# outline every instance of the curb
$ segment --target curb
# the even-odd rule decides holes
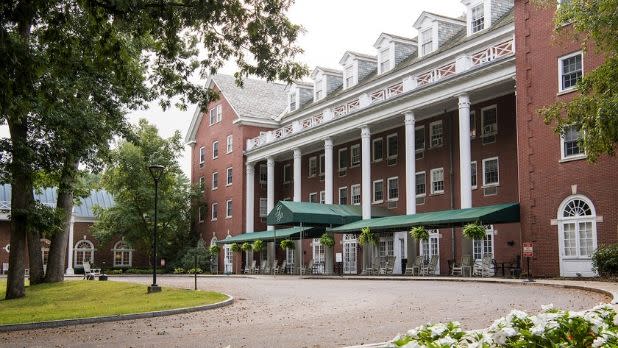
[[[223,294],[230,298],[221,302],[201,306],[189,307],[166,310],[140,313],[95,317],[48,321],[32,323],[0,325],[0,332],[6,332],[26,330],[63,327],[64,326],[99,323],[120,321],[150,318],[196,312],[219,308],[233,304],[234,298],[227,294]]]

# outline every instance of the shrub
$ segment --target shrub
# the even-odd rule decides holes
[[[189,249],[181,259],[177,267],[183,268],[184,270],[188,270],[196,267],[195,260],[196,255],[197,257],[197,267],[206,270],[210,269],[211,261],[211,254],[204,244],[202,240],[199,240],[196,247]]]
[[[240,245],[237,243],[232,243],[230,247],[231,251],[235,253],[240,252],[242,250]]]
[[[253,242],[252,246],[252,250],[259,253],[260,252],[263,250],[264,250],[265,246],[264,242],[261,240],[257,240]]]
[[[152,272],[152,268],[143,268],[145,269],[137,268],[132,268],[128,269],[123,273],[128,274],[151,274]],[[156,272],[159,274],[165,273],[165,270],[161,268],[157,268]]]
[[[593,270],[597,272],[601,276],[618,276],[618,244],[611,244],[613,245],[600,246],[593,254],[592,258]]]
[[[122,269],[112,269],[104,272],[107,274],[110,275],[118,275],[123,273]]]
[[[425,228],[424,226],[416,226],[410,230],[410,233],[411,237],[417,240],[422,241],[420,240],[425,241],[429,239],[429,233]]]
[[[281,240],[280,245],[281,248],[284,249],[295,249],[295,245],[293,241],[288,239],[284,239],[286,240]]]
[[[176,274],[184,274],[185,272],[184,268],[180,267],[175,267],[173,273]]]
[[[203,273],[203,270],[202,269],[198,267],[199,268],[192,268],[186,271],[188,272],[185,273],[190,274],[197,274],[195,273],[199,274]]]
[[[472,240],[481,240],[485,238],[486,232],[485,228],[481,225],[478,223],[472,223],[465,225],[463,229],[463,234],[465,238]]]
[[[244,251],[248,251],[252,250],[252,245],[250,243],[246,242],[245,242],[241,245],[241,249]]]
[[[327,233],[325,233],[321,236],[320,240],[320,244],[326,246],[326,247],[331,248],[335,245],[335,241],[332,235]]]
[[[213,244],[215,245],[210,246],[209,251],[212,255],[218,255],[221,249],[219,245]]]

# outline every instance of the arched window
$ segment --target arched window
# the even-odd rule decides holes
[[[213,236],[210,242],[210,246],[216,245],[217,240],[218,240],[216,236]]]
[[[74,249],[74,267],[79,268],[83,267],[83,263],[86,262],[94,263],[94,247],[93,243],[88,240],[84,239],[77,242]]]
[[[588,198],[579,195],[567,198],[561,205],[558,214],[560,238],[561,243],[560,248],[562,257],[567,258],[589,259],[597,246],[596,237],[596,213],[593,204]]]
[[[128,243],[122,240],[115,243],[113,249],[112,249],[114,257],[113,264],[114,267],[132,267],[132,253],[133,249],[128,245]]]

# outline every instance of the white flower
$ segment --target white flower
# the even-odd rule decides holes
[[[418,334],[418,330],[416,329],[412,329],[407,332],[407,335],[413,338],[416,338]]]
[[[606,343],[606,339],[602,336],[600,336],[595,339],[592,344],[592,347],[596,348],[597,347],[601,347]]]
[[[403,346],[401,347],[404,348],[421,348],[422,346],[418,344],[419,343],[415,341],[411,341],[409,342]]]
[[[443,345],[454,346],[457,341],[449,336],[448,336],[441,338],[435,342],[441,345]]]
[[[517,333],[514,329],[509,327],[506,327],[496,332],[492,337],[493,341],[499,345],[503,345],[507,343],[506,342],[507,338],[511,337],[517,334]]]
[[[430,328],[432,336],[432,337],[441,336],[447,329],[446,325],[440,323],[435,325]]]
[[[512,310],[508,316],[507,317],[507,321],[511,322],[513,319],[515,317],[519,319],[523,319],[527,318],[528,315],[524,312],[519,310]]]
[[[547,305],[541,305],[541,309],[546,312],[547,311],[554,309],[554,305],[551,303]]]

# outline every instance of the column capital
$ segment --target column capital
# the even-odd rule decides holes
[[[404,112],[405,119],[404,120],[404,124],[407,125],[414,125],[415,123],[415,115],[413,111],[411,110]]]
[[[275,163],[274,158],[272,156],[268,156],[266,160],[267,160],[267,166],[270,167],[274,167]]]
[[[369,127],[365,125],[364,125],[362,126],[361,127],[361,138],[369,138],[371,134]]]
[[[458,96],[458,104],[459,108],[466,107],[470,108],[470,99],[468,94],[464,93]]]
[[[246,170],[248,174],[253,174],[255,170],[254,163],[252,162],[246,162]]]
[[[302,153],[300,149],[298,148],[294,148],[293,151],[293,157],[296,158],[300,158],[302,157]]]
[[[325,148],[331,148],[332,150],[333,144],[332,138],[328,137],[327,136],[324,140],[324,144]]]

